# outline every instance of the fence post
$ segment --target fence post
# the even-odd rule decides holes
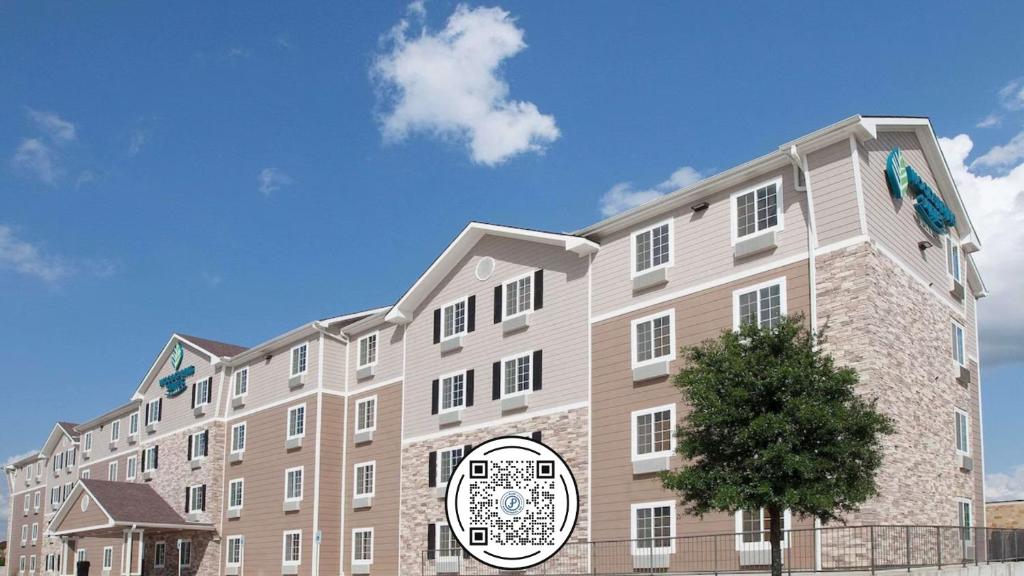
[[[589,546],[590,568],[590,574],[596,574],[596,564],[595,551],[596,543],[592,541]]]
[[[874,537],[874,524],[869,527],[869,537],[870,559],[870,571],[873,575],[875,572],[875,560]]]
[[[715,535],[713,538],[713,568],[714,576],[718,576],[718,547],[719,549],[718,540],[719,536]]]
[[[975,550],[974,552],[975,566],[979,566],[979,555],[980,539],[978,536],[978,532],[982,528],[975,528],[975,534],[973,534],[974,546]]]
[[[784,533],[783,539],[783,543],[787,544],[786,548],[787,568],[787,573],[791,576],[792,574],[792,553],[791,553],[793,545],[792,538],[793,540],[793,533],[790,529],[788,536]]]
[[[942,568],[942,553],[941,532],[941,528],[938,526],[936,526],[936,534],[937,556],[937,565],[939,570],[943,569]]]
[[[906,526],[905,529],[906,555],[907,572],[909,573],[911,569],[911,526]]]

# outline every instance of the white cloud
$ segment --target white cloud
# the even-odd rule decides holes
[[[53,152],[49,146],[41,140],[36,138],[28,138],[21,141],[11,160],[11,164],[16,170],[35,177],[44,183],[51,186],[55,185],[61,172],[56,165]]]
[[[40,246],[20,238],[10,226],[0,225],[0,270],[7,270],[38,279],[48,284],[54,285],[72,276],[85,274],[96,277],[107,277],[117,272],[119,268],[118,263],[104,259],[82,259],[71,261],[61,257],[45,253]]]
[[[999,98],[1004,108],[1011,110],[1024,110],[1024,79],[1016,79],[1009,83],[999,91]]]
[[[259,190],[263,195],[268,196],[272,193],[282,188],[291,185],[292,181],[291,177],[275,168],[267,167],[262,170],[257,177],[259,184]]]
[[[620,213],[653,200],[663,195],[685,187],[698,181],[702,178],[700,172],[690,166],[683,166],[672,173],[668,179],[651,188],[641,189],[635,189],[632,183],[628,182],[617,183],[600,198],[600,206],[602,214],[607,217]]]
[[[1017,165],[1007,166],[1006,174],[996,175],[982,174],[973,170],[973,164],[966,164],[974,144],[967,134],[960,134],[953,138],[940,138],[939,143],[983,245],[983,250],[973,255],[991,295],[978,303],[982,354],[987,362],[1024,361],[1024,308],[1018,304],[1024,297],[1024,285],[1019,280],[1024,277],[1024,255],[1019,248],[1024,242],[1024,162],[1018,160]],[[1013,141],[1022,139],[1019,133]]]
[[[976,124],[976,127],[981,128],[985,128],[994,127],[999,125],[1001,121],[1001,117],[998,115],[993,113],[988,115]]]
[[[1010,142],[1004,145],[995,146],[984,154],[976,159],[971,164],[972,169],[976,166],[999,167],[1004,167],[1024,159],[1024,131],[1014,137]]]
[[[431,31],[424,25],[425,9],[422,2],[413,2],[408,9],[411,20],[403,19],[382,40],[387,51],[378,55],[372,67],[372,77],[377,81],[384,110],[381,117],[383,135],[387,141],[399,141],[416,132],[423,132],[442,139],[452,139],[467,143],[473,162],[493,166],[525,152],[541,152],[561,135],[553,116],[542,114],[532,102],[510,100],[508,84],[499,71],[502,63],[525,49],[524,32],[507,11],[499,8],[457,6],[442,30]]]
[[[985,488],[986,498],[988,501],[999,500],[1007,500],[1024,499],[1024,465],[1019,465],[1014,468],[1010,474],[1000,473],[987,474],[985,481]]]
[[[29,116],[40,130],[56,143],[66,143],[76,140],[76,127],[73,123],[62,118],[56,114],[50,112],[40,111],[29,108],[27,110]]]

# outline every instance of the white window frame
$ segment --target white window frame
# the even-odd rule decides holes
[[[730,194],[730,224],[731,244],[736,245],[739,241],[757,237],[772,231],[782,231],[784,227],[784,192],[781,175],[779,176],[742,189]],[[738,217],[738,199],[750,193],[755,193],[755,228],[756,224],[757,198],[756,191],[774,183],[776,187],[777,224],[764,228],[743,236],[739,236],[737,217]]]
[[[25,494],[23,498],[23,515],[28,515],[31,505],[31,498],[30,494]]]
[[[735,546],[737,551],[748,550],[767,550],[771,548],[771,544],[770,539],[764,539],[763,534],[769,530],[770,519],[766,510],[762,508],[759,511],[762,530],[762,540],[755,542],[743,542],[743,536],[744,532],[743,527],[743,518],[744,510],[739,510],[734,514],[735,528]],[[783,532],[781,544],[783,548],[789,547],[788,536],[789,530],[791,530],[792,515],[790,510],[786,509],[783,513]]]
[[[289,356],[289,371],[290,377],[300,376],[305,374],[308,372],[309,360],[309,351],[308,342],[304,342],[291,348]],[[304,364],[299,371],[295,372],[296,355],[301,349],[303,352],[299,357],[304,359],[299,363]]]
[[[236,567],[242,564],[244,556],[244,537],[240,535],[231,535],[226,538],[226,566]],[[234,562],[231,557],[232,547],[232,542],[237,542],[238,560]]]
[[[374,547],[374,529],[370,527],[368,528],[354,528],[352,531],[352,564],[357,565],[368,565],[373,563]],[[357,558],[356,537],[357,533],[368,533],[370,538],[369,558]]]
[[[26,570],[26,564],[27,560],[25,556],[21,555],[20,557],[19,555],[19,572],[25,572]]]
[[[231,426],[230,441],[229,449],[231,454],[242,454],[244,453],[247,440],[247,421],[241,422]],[[236,432],[238,429],[242,429],[242,445],[240,448],[236,448]]]
[[[635,278],[653,271],[665,268],[671,268],[674,264],[674,250],[675,246],[674,229],[674,217],[648,225],[631,233],[630,250],[630,266],[631,278]],[[668,224],[668,237],[669,241],[668,252],[668,259],[666,262],[648,267],[641,271],[637,271],[637,256],[636,252],[637,244],[637,238],[641,235],[647,233],[651,233],[656,229]],[[652,256],[653,254],[653,244],[652,246]]]
[[[435,476],[437,486],[442,487],[447,486],[450,474],[448,475],[443,474],[443,466],[444,454],[449,454],[455,451],[460,451],[459,463],[466,456],[464,445],[457,445],[437,450]],[[458,462],[450,468],[453,473],[458,464]]]
[[[84,434],[83,441],[83,452],[87,454],[91,452],[92,448],[93,438],[93,432],[89,431]]]
[[[241,398],[247,396],[248,391],[249,373],[249,367],[244,367],[235,371],[232,376],[232,398]],[[239,392],[240,377],[244,375],[244,391]]]
[[[284,502],[302,502],[304,495],[304,483],[305,479],[304,470],[304,466],[299,466],[286,469],[285,471],[284,490]],[[300,475],[300,481],[298,487],[299,492],[298,496],[289,496],[289,491],[292,485],[291,476],[294,472],[298,472]]]
[[[448,340],[464,335],[468,333],[468,320],[469,313],[468,296],[464,296],[441,306],[440,325],[441,342]],[[446,310],[451,307],[454,315],[455,306],[461,302],[464,307],[464,320],[462,330],[445,335],[446,317]],[[455,324],[453,319],[453,330]]]
[[[286,421],[286,439],[293,439],[305,437],[306,424],[305,420],[306,410],[306,406],[305,402],[291,407],[288,409]],[[297,412],[301,407],[302,413],[302,432],[292,435],[291,433],[292,414]]]
[[[147,404],[146,408],[148,416],[148,420],[149,424],[154,424],[160,422],[162,418],[162,410],[160,407],[160,398],[149,401]],[[157,418],[153,417],[155,409]]]
[[[633,555],[656,554],[670,554],[674,553],[676,548],[677,524],[675,505],[675,500],[668,500],[664,501],[648,502],[631,504],[630,511],[630,526],[631,550]],[[665,537],[655,537],[652,535],[652,547],[648,548],[638,548],[639,537],[637,530],[637,511],[641,509],[650,509],[668,506],[670,510],[670,534],[667,538],[669,541],[669,547],[657,547],[653,546],[654,541]]]
[[[195,460],[205,461],[207,456],[200,452],[209,452],[208,436],[205,430],[190,434],[192,447],[192,456],[191,461],[197,461]],[[200,451],[199,448],[200,440],[205,437],[208,439],[205,444],[206,451]]]
[[[374,395],[362,398],[356,402],[355,420],[356,432],[368,432],[376,430],[378,401],[377,400],[377,395]],[[369,402],[373,402],[372,417],[373,422],[372,425],[364,428],[359,428],[360,417],[360,409]]]
[[[439,414],[466,409],[467,391],[467,370],[461,370],[439,376],[438,383],[438,410]],[[460,375],[462,378],[462,390],[461,403],[444,408],[444,392],[446,379],[452,379],[452,384],[454,387],[454,379]]]
[[[108,481],[117,481],[119,470],[118,464],[117,460],[112,460],[108,465]]]
[[[758,298],[757,303],[758,318],[757,323],[759,327],[762,321],[760,303],[760,290],[777,285],[779,286],[780,310],[780,318],[786,316],[788,312],[787,305],[787,292],[786,277],[783,276],[754,285],[748,286],[734,290],[732,295],[733,307],[733,330],[737,332],[740,328],[740,297],[745,294],[755,292]]]
[[[20,542],[22,546],[27,545],[28,541],[28,534],[29,525],[24,523],[21,527],[21,537]]]
[[[104,571],[108,571],[112,569],[113,555],[113,546],[107,546],[103,548],[102,564],[102,568]]]
[[[195,381],[196,391],[196,406],[204,406],[209,405],[212,401],[212,383],[210,378],[206,378]]]
[[[674,454],[676,449],[676,438],[675,434],[676,418],[676,403],[654,407],[631,412],[631,457],[633,461],[640,461],[648,459],[661,458]],[[651,415],[668,410],[670,417],[670,446],[669,450],[665,451],[652,452],[647,454],[639,454],[638,449],[637,420],[640,416],[647,415]]]
[[[191,566],[191,559],[192,553],[191,544],[191,540],[187,539],[179,539],[177,542],[177,551],[178,559],[177,564],[179,568],[187,568]],[[183,560],[186,555],[182,553],[183,546],[187,544],[188,552],[187,557],[189,562],[184,564]]]
[[[536,288],[534,282],[535,270],[519,275],[504,281],[501,286],[501,311],[503,320],[519,317],[533,312],[535,303],[534,292]],[[512,314],[508,314],[508,289],[510,285],[517,283],[524,279],[529,279],[530,285],[529,293],[530,301],[529,307],[522,310],[518,310]]]
[[[530,350],[504,357],[500,361],[500,399],[530,394],[533,390],[534,360],[534,350]],[[513,392],[507,392],[506,389],[507,382],[506,377],[506,363],[513,361],[517,361],[525,356],[529,362],[528,379],[526,390],[517,390]],[[518,365],[515,370],[518,374]]]
[[[952,329],[950,333],[951,337],[951,342],[953,354],[953,360],[956,367],[967,367],[966,348],[966,332],[963,324],[955,320],[951,320]],[[959,332],[959,340],[957,340],[957,332]]]
[[[31,541],[33,545],[37,543],[39,535],[39,530],[38,523],[33,523],[31,529]]]
[[[956,453],[968,456],[970,455],[970,416],[968,412],[959,408],[954,408],[955,425],[954,430],[956,434],[955,443],[955,447]],[[962,417],[963,422],[965,449],[959,448],[960,438],[960,434],[956,432],[960,429],[960,423]]]
[[[133,455],[126,458],[126,481],[132,481],[136,480],[138,471],[138,461],[137,456]]]
[[[76,562],[80,561],[84,561],[88,559],[87,548],[83,548],[79,549],[76,549],[76,553],[75,558],[76,558]]]
[[[143,460],[145,464],[145,469],[146,471],[158,469],[158,461],[156,466],[153,465],[153,456],[156,452],[157,446],[148,446],[142,450],[143,456]]]
[[[961,530],[960,538],[962,542],[971,543],[974,541],[973,534],[974,521],[975,517],[973,509],[973,502],[965,498],[955,498],[957,509],[957,525]],[[966,505],[969,516],[968,521],[966,525],[962,524],[963,508]],[[963,537],[966,533],[966,538]]]
[[[656,363],[667,361],[674,361],[676,358],[676,335],[675,308],[671,308],[639,318],[632,320],[630,324],[630,336],[631,364],[632,368],[636,368]],[[642,361],[638,361],[637,357],[638,353],[637,344],[637,326],[644,323],[666,316],[669,316],[670,322],[670,341],[669,345],[670,351],[668,355],[653,357],[650,359]]]
[[[110,442],[114,443],[119,441],[121,436],[120,432],[121,430],[121,422],[119,418],[111,422],[110,437]]]
[[[202,494],[204,485],[200,484],[197,484],[188,486],[189,492],[189,502],[188,513],[199,513],[203,512],[203,506],[196,506],[197,500],[199,500],[196,495],[202,496],[203,504],[205,504],[205,496]]]
[[[377,365],[380,349],[380,338],[379,331],[375,331],[360,337],[357,342],[356,352],[357,358],[357,368],[361,369]],[[373,358],[370,362],[362,363],[362,351],[364,344],[368,342],[372,338],[374,339]]]
[[[353,493],[354,497],[372,497],[375,495],[376,481],[376,460],[356,463],[353,468]],[[371,489],[369,492],[362,492],[360,491],[362,487],[358,481],[360,468],[371,467],[370,477]]]
[[[40,508],[41,504],[41,492],[38,491],[33,494],[33,507],[34,511],[38,512]]]
[[[435,537],[435,555],[437,559],[456,559],[461,557],[460,547],[454,533],[449,525],[445,523],[437,523],[434,525]],[[448,548],[441,548],[441,533],[442,529],[448,529],[450,541]]]
[[[244,478],[236,478],[229,481],[227,497],[227,506],[228,510],[241,510],[244,505]],[[238,492],[239,496],[239,501],[238,505],[234,505],[232,501],[232,497],[234,493],[234,486],[239,486]]]
[[[282,541],[282,565],[291,566],[298,566],[301,564],[302,546],[302,529],[298,530],[288,530],[283,532]],[[297,559],[293,560],[288,560],[289,550],[288,542],[289,536],[298,536],[298,544]]]
[[[139,415],[138,412],[134,412],[129,415],[129,436],[138,434]]]
[[[159,541],[154,544],[154,567],[159,569],[166,567],[166,543],[162,541]]]
[[[29,572],[34,574],[36,570],[36,566],[37,558],[35,554],[33,554],[29,556]]]
[[[954,280],[958,282],[962,282],[962,271],[963,267],[962,258],[962,252],[958,240],[954,239],[952,232],[946,235],[945,245],[946,243],[946,252],[947,274]],[[955,255],[955,268],[951,261]]]

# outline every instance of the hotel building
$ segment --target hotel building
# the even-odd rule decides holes
[[[849,518],[850,524],[984,525],[982,436],[976,302],[987,293],[971,256],[981,248],[927,118],[855,116],[780,146],[773,152],[571,234],[478,223],[467,225],[393,306],[309,322],[252,348],[180,334],[172,335],[126,403],[83,424],[57,423],[37,454],[6,467],[10,499],[10,575],[73,574],[76,560],[88,560],[93,574],[158,576],[420,574],[425,559],[441,560],[457,548],[445,523],[443,500],[446,479],[464,453],[489,438],[512,434],[532,435],[561,453],[574,472],[582,499],[574,541],[644,538],[632,550],[654,545],[651,538],[756,530],[764,526],[760,511],[690,517],[654,473],[683,464],[674,452],[673,427],[688,411],[671,379],[681,367],[677,351],[749,321],[770,325],[784,314],[803,313],[814,328],[828,327],[828,352],[860,373],[860,390],[895,420],[896,433],[887,438],[878,495]],[[736,542],[736,551],[764,550],[765,542]],[[812,521],[787,517],[787,527],[813,527]]]

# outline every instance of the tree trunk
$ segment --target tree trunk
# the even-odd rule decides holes
[[[769,535],[771,547],[771,572],[772,576],[782,576],[783,568],[783,562],[781,545],[783,533],[783,522],[782,513],[777,506],[772,506],[767,508],[769,519]]]

